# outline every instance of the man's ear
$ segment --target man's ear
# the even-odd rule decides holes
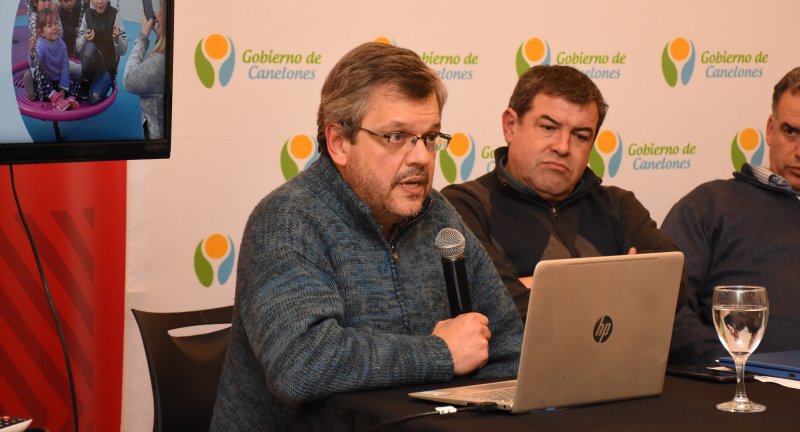
[[[328,153],[336,166],[342,167],[346,166],[347,158],[346,146],[344,145],[349,141],[342,135],[341,127],[334,123],[327,125],[325,129],[326,142]]]
[[[502,127],[505,140],[507,144],[511,144],[515,128],[515,126],[518,122],[518,118],[517,113],[513,109],[509,107],[503,112],[502,117]]]
[[[775,114],[770,114],[767,121],[765,138],[768,145],[769,146],[771,146],[771,143],[773,138],[775,123],[774,125],[773,115]]]

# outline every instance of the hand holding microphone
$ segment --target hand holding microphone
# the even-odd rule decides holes
[[[445,341],[453,359],[454,368],[453,375],[462,375],[470,373],[485,365],[488,361],[490,331],[488,327],[489,322],[487,317],[479,313],[472,312],[471,299],[467,280],[464,260],[465,240],[463,234],[454,228],[444,228],[438,234],[435,241],[435,245],[441,258],[452,319],[441,321],[436,324],[432,333]]]
[[[451,354],[453,362],[453,374],[457,376],[470,373],[482,367],[488,363],[489,355],[489,341],[491,333],[488,327],[488,318],[480,313],[470,312],[451,319],[440,321],[435,325],[432,334],[444,340]]]

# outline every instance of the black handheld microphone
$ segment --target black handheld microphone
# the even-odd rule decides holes
[[[453,228],[444,228],[438,234],[435,241],[435,245],[442,260],[446,286],[450,307],[451,317],[455,317],[463,313],[472,312],[471,302],[464,261],[465,239],[462,233]]]

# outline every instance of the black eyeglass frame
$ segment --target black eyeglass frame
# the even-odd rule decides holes
[[[419,136],[405,132],[398,132],[381,133],[366,128],[360,127],[359,129],[364,131],[372,135],[383,139],[388,144],[400,148],[405,144],[410,144],[409,151],[421,140],[429,152],[445,150],[452,139],[451,135],[440,132],[429,133],[423,136]],[[432,136],[435,137],[433,142],[428,143],[427,139]],[[393,136],[398,141],[392,142]]]

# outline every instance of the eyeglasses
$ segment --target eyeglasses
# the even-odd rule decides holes
[[[426,149],[430,152],[444,150],[452,139],[450,135],[444,133],[438,132],[427,134],[422,136],[401,132],[380,133],[361,127],[360,129],[374,136],[382,138],[394,149],[398,150],[404,148],[409,151],[417,144],[418,140],[422,139]]]

